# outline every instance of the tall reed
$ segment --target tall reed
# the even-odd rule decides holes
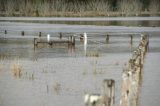
[[[141,0],[117,0],[117,1],[116,5],[112,5],[114,4],[109,1],[111,0],[85,0],[87,1],[81,0],[83,1],[75,0],[71,1],[61,0],[4,0],[0,0],[0,13],[5,12],[7,16],[12,16],[18,13],[19,13],[19,16],[91,16],[106,16],[113,15],[117,13],[118,13],[117,16],[120,13],[127,16],[134,15],[138,15],[141,13],[142,9],[142,7],[146,4],[142,4]],[[159,10],[160,4],[158,0],[149,0],[151,1],[149,6],[148,7],[149,12],[156,14]]]
[[[15,77],[20,78],[22,75],[22,66],[18,63],[20,62],[16,60],[16,61],[11,64],[11,71]]]
[[[7,15],[8,16],[13,15],[13,14],[15,11],[15,6],[16,6],[14,2],[12,1],[7,1],[5,7],[5,11]]]
[[[159,12],[160,8],[160,1],[158,0],[151,0],[150,3],[149,8],[149,12],[152,14],[150,15],[155,15]]]
[[[123,0],[119,1],[117,5],[118,5],[118,12],[119,10],[122,14],[123,15],[129,16],[135,14],[136,15],[140,14],[140,13],[142,10],[142,3],[138,0]]]

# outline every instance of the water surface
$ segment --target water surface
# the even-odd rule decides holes
[[[107,19],[101,19],[89,21],[89,19],[74,19],[72,20],[69,18],[65,20],[62,18],[58,21],[52,18],[48,20],[43,18],[26,18],[16,19],[18,18],[8,18],[4,19],[0,18],[0,60],[0,105],[3,106],[51,106],[65,106],[66,104],[69,106],[84,106],[84,95],[87,93],[101,93],[102,80],[107,79],[114,79],[116,83],[115,94],[115,106],[119,106],[121,85],[121,76],[124,66],[128,61],[132,53],[138,45],[140,40],[140,33],[144,33],[149,34],[150,38],[149,52],[146,56],[144,70],[142,86],[140,96],[140,106],[148,106],[152,105],[157,106],[160,104],[158,100],[159,96],[158,85],[156,82],[158,81],[159,70],[158,63],[160,63],[159,55],[160,51],[160,37],[159,18],[155,17],[148,18],[123,18]],[[51,37],[58,38],[61,31],[64,37],[75,34],[76,36],[76,44],[74,49],[68,49],[68,45],[61,45],[52,47],[44,46],[34,49],[33,40],[32,38],[18,39],[5,39],[5,35],[12,37],[17,36],[21,37],[21,31],[25,31],[25,36],[37,36],[41,31],[44,38],[49,33]],[[12,68],[14,64],[20,65],[22,70],[22,75],[18,78],[14,76]],[[79,34],[85,32],[88,34],[88,43],[85,50],[83,42],[80,42],[79,38]],[[133,33],[133,45],[130,44],[130,38],[127,33]],[[106,43],[106,35],[108,34],[112,35],[110,38],[109,43]],[[96,54],[99,56],[90,56],[86,57],[87,52],[89,54]],[[156,63],[154,65],[150,64],[150,60]],[[7,30],[7,35],[4,34],[4,30]]]

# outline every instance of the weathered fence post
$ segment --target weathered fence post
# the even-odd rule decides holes
[[[148,36],[148,40],[147,49],[147,53],[149,50],[149,34]]]
[[[39,31],[39,37],[43,36],[42,35],[41,31],[40,33]]]
[[[75,37],[74,36],[70,36],[69,43],[70,45],[75,46]]]
[[[4,39],[6,39],[7,30],[5,30],[4,32],[5,36],[4,34]]]
[[[75,36],[73,36],[72,45],[75,46]]]
[[[23,32],[22,30],[21,35],[24,36],[25,32],[24,34],[24,30]]]
[[[34,51],[37,45],[37,38],[34,38],[34,43],[33,41],[34,45]]]
[[[80,41],[83,42],[84,38],[83,34],[80,34]]]
[[[62,35],[63,36],[61,32],[59,34],[59,38],[62,39]]]
[[[114,98],[115,94],[115,81],[111,79],[105,79],[103,82],[103,92],[102,90],[103,103],[104,105],[102,106],[114,106],[114,102],[115,96]]]
[[[5,29],[4,34],[7,34],[7,30],[6,31]]]
[[[133,40],[133,35],[130,35],[130,43],[132,46]]]
[[[75,46],[75,37],[73,36],[69,36],[68,43],[68,49],[72,48],[71,49]]]
[[[109,43],[109,35],[107,33],[106,38],[106,42]]]

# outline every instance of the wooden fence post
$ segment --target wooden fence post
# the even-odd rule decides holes
[[[62,39],[62,35],[63,36],[61,32],[59,34],[59,38]]]
[[[5,35],[4,36],[5,41],[6,39],[7,30],[5,30],[4,33]]]
[[[130,43],[132,46],[133,40],[133,35],[130,35]]]
[[[114,98],[115,94],[115,81],[111,79],[105,79],[103,82],[103,89],[102,94],[104,106],[114,106],[114,104],[115,100],[114,102],[115,96]]]
[[[34,45],[34,49],[35,51],[37,44],[38,46],[37,42],[37,38],[34,38],[34,43],[33,41]]]
[[[109,43],[109,35],[107,34],[106,38],[106,42]]]
[[[7,34],[7,30],[6,31],[5,29],[4,34]]]
[[[40,33],[39,31],[39,37],[43,36],[42,35],[41,31]]]
[[[21,35],[24,36],[25,32],[24,34],[24,30],[23,32],[22,30]]]

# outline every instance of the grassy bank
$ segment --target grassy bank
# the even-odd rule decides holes
[[[42,16],[40,17],[51,16],[64,16],[71,17],[69,16],[76,17],[83,17],[88,16],[92,17],[97,16],[129,16],[148,15],[157,15],[159,14],[160,6],[159,7],[160,3],[158,0],[151,0],[148,6],[144,6],[144,5],[141,1],[137,0],[120,0],[115,3],[117,5],[113,5],[109,0],[104,0],[98,1],[100,0],[81,1],[75,1],[77,0],[71,2],[64,0],[56,0],[52,1],[46,0],[9,0],[3,1],[5,0],[0,0],[0,16],[32,16],[37,17]]]

